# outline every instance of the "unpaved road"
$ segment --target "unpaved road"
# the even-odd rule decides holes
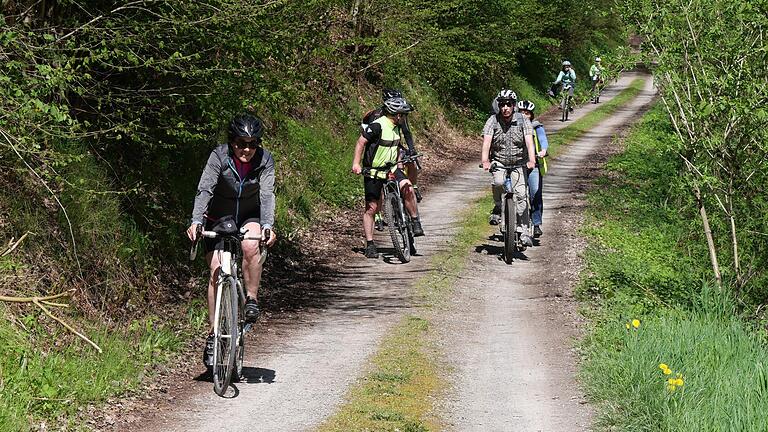
[[[590,411],[575,380],[578,358],[572,350],[573,341],[579,332],[579,320],[570,290],[577,280],[579,268],[577,255],[585,244],[577,233],[584,207],[584,190],[597,173],[615,133],[634,121],[655,95],[651,80],[647,79],[643,92],[633,101],[569,146],[566,152],[551,163],[544,181],[545,210],[539,247],[530,248],[509,266],[498,260],[501,242],[487,241],[478,245],[459,287],[452,308],[442,316],[444,350],[452,366],[450,373],[453,391],[444,408],[446,423],[455,431],[584,431],[590,429]]]
[[[189,382],[177,383],[185,391],[154,400],[152,410],[136,413],[126,413],[113,425],[112,430],[177,431],[300,431],[311,429],[337,409],[346,390],[359,376],[382,336],[414,302],[409,296],[409,284],[428,270],[428,256],[446,247],[458,223],[458,214],[469,202],[488,191],[488,178],[473,161],[450,178],[450,184],[443,188],[433,188],[420,205],[426,236],[417,241],[420,254],[407,265],[400,265],[389,253],[379,260],[354,259],[341,269],[334,281],[321,287],[331,299],[327,308],[303,316],[295,321],[273,321],[255,331],[246,354],[245,382],[237,385],[237,397],[226,399],[214,395],[211,382],[201,376],[204,368],[189,371]],[[515,333],[513,339],[488,339],[478,337],[473,327],[458,324],[449,331],[473,332],[474,337],[461,336],[468,349],[492,354],[455,358],[458,372],[464,362],[475,370],[467,375],[477,383],[462,384],[469,393],[459,392],[452,401],[462,406],[450,420],[457,430],[530,430],[525,427],[510,429],[512,423],[502,421],[498,429],[480,425],[490,415],[504,417],[546,413],[555,408],[552,404],[541,405],[538,410],[532,403],[541,391],[553,392],[554,388],[523,385],[533,380],[512,370],[526,360],[525,347],[536,347],[540,329],[554,319],[561,319],[558,311],[548,308],[540,313],[514,314],[510,310],[528,308],[523,298],[564,290],[556,287],[533,287],[533,283],[552,284],[552,267],[541,265],[554,245],[546,245],[533,250],[529,261],[507,267],[490,255],[473,254],[473,266],[500,277],[499,281],[476,280],[477,288],[462,291],[475,303],[457,313],[469,313],[478,322],[497,322],[513,319],[506,327]],[[568,162],[564,158],[556,163],[560,181],[548,175],[546,187],[546,226],[553,226],[558,206],[554,200],[568,194],[578,161]],[[573,383],[572,368],[564,372],[561,364],[548,360],[547,351],[554,357],[562,357],[568,351],[569,339],[550,334],[545,350],[536,354],[540,374]],[[517,291],[513,297],[491,306],[494,301],[483,288],[509,283],[508,291]],[[604,92],[605,103],[635,77],[628,74]],[[530,285],[514,285],[510,277],[501,277],[499,273],[513,270],[519,276],[523,271]],[[488,410],[487,400],[510,408],[504,411]],[[590,104],[576,111],[575,120],[596,106]],[[599,128],[599,139],[609,139],[611,128]],[[494,397],[480,382],[496,383]],[[559,122],[547,122],[549,131],[560,128]],[[568,424],[571,430],[577,423],[575,411]],[[382,237],[378,242],[380,247],[388,242]],[[499,399],[509,396],[509,404]],[[524,401],[529,407],[517,408]],[[566,390],[576,391],[572,383]],[[572,322],[574,317],[566,317],[565,322]],[[495,377],[491,370],[504,375]],[[557,370],[543,370],[551,365]],[[629,108],[620,115],[632,113]],[[508,356],[518,356],[513,362]]]

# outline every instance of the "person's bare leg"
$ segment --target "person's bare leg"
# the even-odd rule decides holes
[[[406,209],[411,217],[415,218],[419,217],[417,204],[414,191],[411,182],[408,180],[402,180],[399,184],[404,200]]]
[[[260,262],[261,256],[259,245],[260,240],[246,240],[242,241],[243,261],[242,268],[245,287],[248,296],[257,300],[258,291],[262,274],[263,267]],[[246,238],[261,238],[261,227],[259,223],[251,222],[244,225],[247,230]]]
[[[377,201],[372,201],[366,202],[365,210],[362,217],[363,221],[363,227],[365,236],[367,241],[373,241],[373,234],[374,218],[380,206],[380,199]]]

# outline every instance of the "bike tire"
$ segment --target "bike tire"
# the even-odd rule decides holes
[[[567,119],[568,115],[568,111],[567,96],[564,96],[561,102],[561,112],[562,110],[561,122],[565,122]]]
[[[234,362],[237,346],[238,323],[237,319],[238,305],[236,281],[232,276],[222,276],[219,270],[220,281],[217,285],[220,292],[216,295],[219,303],[215,316],[215,334],[213,376],[214,392],[220,396],[224,396],[231,382]]]
[[[237,350],[237,354],[235,358],[235,367],[234,374],[232,378],[232,382],[240,382],[243,377],[243,366],[245,346],[245,334],[246,330],[245,317],[245,298],[240,279],[237,283],[238,301],[239,306],[238,311],[238,327]]]
[[[390,236],[394,248],[395,254],[401,262],[406,263],[410,261],[410,246],[407,223],[401,209],[401,203],[396,193],[385,193],[384,207],[385,219],[387,223]]]
[[[517,217],[515,201],[513,197],[505,197],[504,216],[505,228],[504,239],[504,260],[507,264],[511,264],[513,260],[513,257],[516,251],[516,235]]]
[[[568,121],[569,117],[570,110],[571,104],[571,99],[568,95],[568,97],[566,97],[566,103],[565,101],[566,108],[563,110],[565,118],[565,121]]]

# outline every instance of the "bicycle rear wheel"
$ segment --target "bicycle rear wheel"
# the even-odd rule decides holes
[[[505,224],[504,243],[504,261],[508,264],[512,263],[514,253],[516,252],[516,236],[517,216],[514,197],[510,196],[505,197],[504,213]]]
[[[561,113],[562,111],[561,121],[564,122],[567,120],[568,116],[568,105],[567,101],[568,99],[567,95],[564,95],[561,101]],[[567,90],[563,90],[564,93]]]
[[[400,200],[398,194],[394,193],[385,192],[384,207],[385,218],[396,255],[401,262],[406,263],[410,261],[411,252],[410,243],[410,237],[402,209]]]
[[[231,381],[237,347],[238,331],[237,313],[238,313],[236,280],[231,276],[221,276],[221,270],[219,278],[217,298],[217,307],[215,313],[215,319],[216,327],[214,331],[215,338],[213,370],[214,391],[221,397],[225,394]]]

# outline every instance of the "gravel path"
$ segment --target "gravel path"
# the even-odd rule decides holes
[[[454,383],[453,392],[443,404],[447,424],[455,431],[584,431],[590,429],[590,411],[575,379],[578,357],[572,348],[574,340],[579,334],[580,319],[570,291],[578,279],[580,266],[578,255],[583,249],[584,241],[577,234],[585,206],[584,192],[611,150],[609,146],[615,134],[633,121],[652,99],[655,93],[650,79],[646,79],[646,84],[641,95],[575,142],[570,143],[562,155],[550,163],[550,171],[545,177],[544,190],[545,208],[540,245],[529,249],[509,266],[499,259],[502,243],[489,240],[478,246],[458,288],[453,307],[442,316],[442,344],[451,364],[449,381]],[[628,73],[616,87],[622,87],[637,75]],[[561,122],[544,122],[549,130],[557,131]]]
[[[300,431],[311,429],[337,409],[347,389],[362,373],[368,357],[374,352],[381,338],[413,303],[409,295],[409,284],[428,270],[428,257],[446,247],[458,224],[458,213],[475,198],[488,191],[488,177],[472,162],[451,177],[450,187],[432,189],[420,206],[426,236],[417,240],[420,254],[405,266],[385,252],[383,261],[356,257],[339,270],[335,281],[320,287],[333,299],[327,308],[292,320],[272,321],[252,334],[245,361],[246,382],[238,384],[236,397],[225,399],[214,395],[210,380],[202,375],[203,368],[189,371],[189,381],[176,383],[167,397],[154,400],[151,409],[138,413],[126,413],[113,425],[112,430],[175,431]],[[474,279],[475,287],[462,292],[462,296],[471,295],[473,303],[464,325],[458,323],[449,330],[473,335],[460,338],[478,343],[464,345],[477,353],[462,352],[456,363],[457,370],[474,370],[469,376],[459,371],[462,390],[451,401],[466,407],[453,411],[461,416],[451,417],[456,430],[508,430],[509,420],[500,423],[500,428],[492,427],[483,419],[503,414],[526,416],[536,411],[540,414],[559,408],[570,396],[562,396],[554,403],[539,404],[551,390],[520,369],[505,366],[528,362],[527,371],[551,365],[556,368],[537,374],[557,380],[571,380],[572,369],[563,369],[557,359],[568,357],[569,336],[553,337],[543,344],[536,345],[546,324],[561,319],[560,312],[551,308],[542,293],[564,292],[558,286],[550,268],[530,264],[542,262],[552,247],[543,241],[544,247],[534,249],[529,262],[505,266],[492,255],[473,254],[473,268],[499,277],[497,281]],[[567,162],[564,156],[556,165],[557,174],[547,178],[547,226],[552,226],[559,210],[554,200],[571,192],[566,164],[573,164],[573,176],[579,161]],[[524,272],[526,278],[549,286],[504,284],[511,278],[503,274],[513,270]],[[607,101],[632,80],[633,76],[624,76],[614,87],[605,90],[603,101]],[[611,119],[612,126],[599,127],[592,139],[606,139],[621,122]],[[597,107],[591,104],[575,111],[574,120]],[[502,393],[490,391],[486,383],[509,386]],[[492,287],[511,294],[503,299],[487,289]],[[470,317],[485,327],[470,326]],[[528,347],[540,345],[540,349],[533,354]],[[382,236],[378,245],[385,245],[389,242]],[[573,148],[583,154],[581,143]],[[503,371],[503,377],[494,377],[496,371]],[[511,395],[506,402],[498,403],[506,395]],[[621,115],[632,115],[628,107]],[[552,122],[549,130],[560,127]],[[494,398],[494,408],[487,405]]]

